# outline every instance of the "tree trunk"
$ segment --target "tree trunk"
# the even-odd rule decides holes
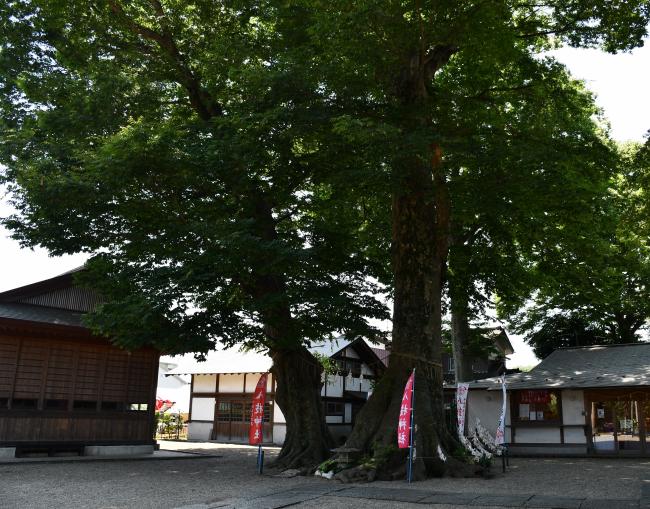
[[[394,301],[392,343],[389,367],[371,397],[358,416],[346,446],[374,452],[375,459],[386,458],[386,463],[377,466],[379,478],[397,478],[405,474],[406,450],[395,450],[398,417],[405,383],[412,369],[416,367],[414,409],[416,456],[413,475],[416,479],[448,473],[461,475],[475,471],[450,456],[458,444],[446,427],[444,415],[441,356],[442,350],[442,295],[449,246],[450,202],[447,184],[442,168],[440,147],[434,142],[430,147],[431,165],[408,144],[396,158],[393,172],[398,181],[392,199],[392,263],[394,283]],[[420,51],[413,54],[397,80],[395,90],[396,98],[413,117],[405,117],[404,131],[427,129],[430,123],[420,112],[427,110],[428,84],[438,69],[445,65],[457,49],[451,46],[436,46],[426,54],[422,52],[426,45],[421,45]],[[438,451],[439,446],[448,461],[442,461]]]
[[[414,413],[416,429],[415,440],[417,453],[414,468],[415,479],[442,475],[446,472],[455,471],[459,463],[449,456],[458,444],[447,430],[444,417],[441,356],[442,350],[442,294],[447,248],[449,205],[446,184],[440,172],[438,149],[434,146],[434,162],[432,170],[419,159],[413,161],[408,179],[401,190],[393,196],[392,217],[393,226],[392,249],[395,292],[394,296],[393,333],[389,367],[369,400],[359,414],[346,446],[366,451],[373,450],[376,459],[387,456],[387,461],[378,471],[379,478],[398,478],[405,474],[406,451],[395,451],[397,425],[404,386],[412,369],[416,368]],[[448,459],[446,463],[441,460],[438,452],[439,445]]]
[[[260,260],[261,266],[254,269],[254,284],[250,287],[245,287],[257,301],[274,301],[274,305],[263,310],[261,314],[270,355],[273,361],[272,372],[277,382],[276,401],[286,420],[286,436],[280,453],[273,466],[280,468],[291,468],[314,467],[328,457],[333,441],[326,425],[322,404],[321,393],[323,366],[302,344],[302,340],[294,330],[290,307],[286,300],[287,290],[286,279],[283,274],[266,274],[265,260]],[[254,219],[256,234],[265,242],[277,242],[278,236],[272,208],[263,193],[252,188],[250,194],[255,197],[250,213]]]
[[[468,306],[463,297],[456,294],[451,294],[451,326],[452,346],[455,369],[455,382],[465,382],[473,379],[472,365],[472,360],[466,353],[466,348],[470,340],[470,329],[468,313]]]
[[[326,425],[321,398],[322,374],[323,368],[318,361],[304,346],[291,350],[280,350],[272,351],[273,366],[271,371],[278,382],[275,399],[286,419],[286,437],[281,451],[273,466],[280,468],[292,468],[313,467],[322,462],[329,456],[333,441]]]

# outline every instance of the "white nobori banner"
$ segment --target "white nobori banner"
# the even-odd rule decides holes
[[[506,378],[504,373],[501,380],[503,397],[502,409],[495,437],[495,445],[501,445],[505,443],[505,422],[507,399]]]
[[[466,402],[467,400],[469,383],[458,383],[457,385],[456,398],[457,416],[458,432],[459,436],[464,436],[466,413]]]

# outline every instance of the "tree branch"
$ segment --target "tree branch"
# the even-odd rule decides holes
[[[207,120],[223,114],[222,108],[201,85],[198,77],[192,71],[178,48],[170,30],[164,21],[165,14],[161,4],[158,0],[149,0],[161,22],[162,34],[135,21],[126,14],[121,4],[116,0],[107,0],[111,11],[135,34],[141,37],[155,42],[173,65],[178,73],[176,79],[188,92],[190,103],[201,119]]]

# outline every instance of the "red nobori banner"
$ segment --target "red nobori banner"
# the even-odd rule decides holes
[[[550,402],[551,396],[548,390],[524,390],[520,392],[520,403],[541,403],[545,404]]]
[[[267,378],[268,374],[264,373],[260,378],[257,384],[253,397],[251,409],[251,416],[249,432],[249,445],[260,445],[263,441],[263,432],[264,412],[267,384]]]
[[[412,372],[407,382],[404,391],[400,411],[397,434],[398,436],[398,447],[402,449],[410,447],[411,421],[412,401],[414,377]]]

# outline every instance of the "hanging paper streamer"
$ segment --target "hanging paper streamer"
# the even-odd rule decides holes
[[[502,409],[498,425],[495,436],[495,444],[500,445],[504,444],[505,440],[505,422],[507,398],[506,378],[504,373],[501,378],[503,399],[502,405]]]
[[[458,435],[459,437],[464,436],[466,413],[466,402],[467,400],[469,383],[457,383],[456,399],[457,415]]]

